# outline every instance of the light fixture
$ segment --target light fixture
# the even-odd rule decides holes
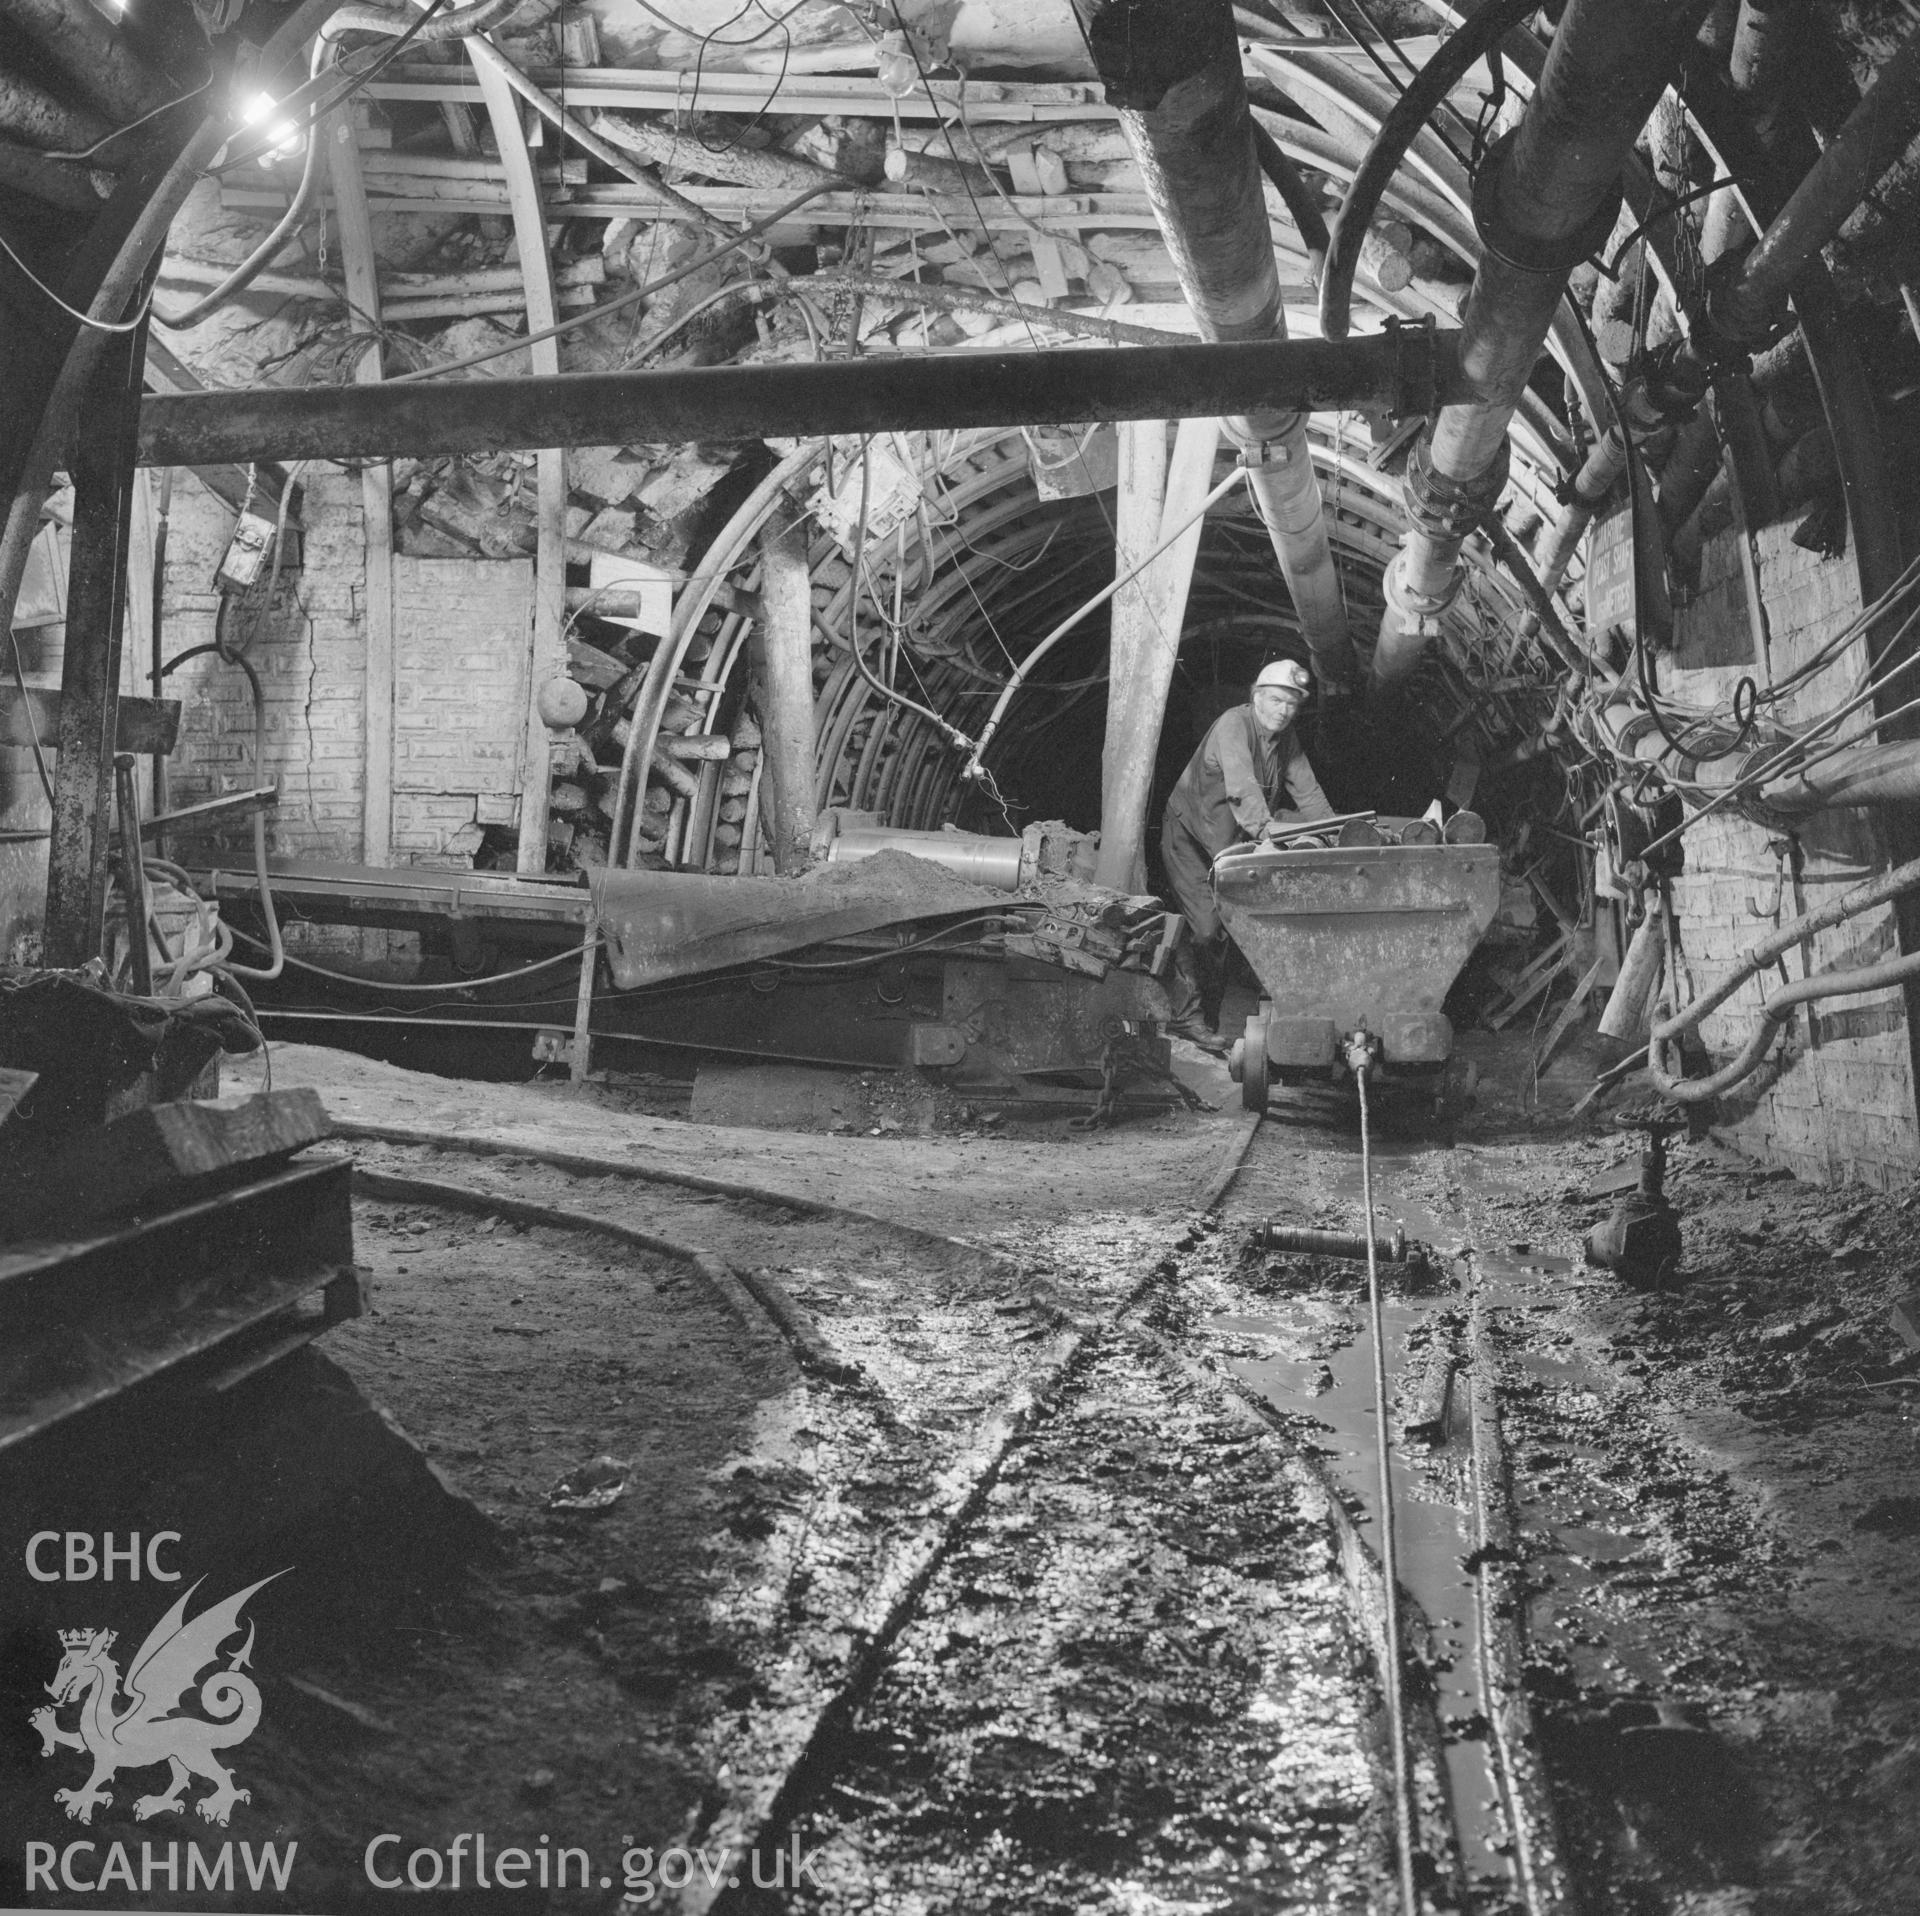
[[[270,165],[278,159],[298,152],[302,145],[302,133],[291,121],[273,119],[279,111],[279,102],[265,91],[254,94],[242,109],[241,120],[249,127],[265,127],[274,142],[258,155],[261,165]]]

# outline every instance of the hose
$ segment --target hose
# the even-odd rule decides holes
[[[1758,1024],[1744,1047],[1727,1066],[1705,1078],[1684,1080],[1666,1069],[1664,1031],[1682,1021],[1672,1018],[1656,1026],[1646,1058],[1649,1074],[1661,1096],[1684,1104],[1708,1101],[1749,1076],[1761,1063],[1775,1035],[1796,1005],[1828,997],[1852,995],[1896,985],[1920,976],[1920,953],[1874,965],[1810,978],[1783,988],[1762,1007]]]
[[[176,332],[192,328],[246,289],[270,265],[304,222],[318,192],[320,146],[317,127],[309,136],[299,181],[286,211],[262,242],[223,280],[200,299],[174,312],[153,303],[152,316],[159,325]]]
[[[1804,980],[1775,994],[1762,1010],[1760,1025],[1732,1063],[1706,1079],[1686,1080],[1673,1075],[1665,1065],[1665,1048],[1685,1032],[1691,1031],[1749,980],[1807,938],[1920,888],[1920,858],[1904,863],[1815,912],[1795,920],[1753,946],[1729,974],[1683,1010],[1660,1017],[1654,1025],[1647,1053],[1648,1070],[1663,1094],[1684,1103],[1708,1100],[1757,1069],[1774,1032],[1794,1005],[1827,996],[1846,995],[1883,988],[1920,975],[1920,953],[1873,966]]]
[[[1323,279],[1332,238],[1317,198],[1290,157],[1283,150],[1270,132],[1256,120],[1252,124],[1256,160],[1264,177],[1279,192],[1307,252],[1312,275],[1316,281]]]
[[[221,968],[232,977],[265,982],[275,981],[285,969],[285,955],[280,926],[272,897],[268,870],[265,813],[256,807],[252,821],[255,870],[262,912],[269,936],[270,964],[264,968],[225,964]],[[238,665],[248,680],[254,709],[254,762],[256,777],[263,776],[266,757],[264,699],[258,675],[243,653],[233,651],[218,640],[177,653],[162,669],[162,678],[190,659],[212,652],[226,662]]]

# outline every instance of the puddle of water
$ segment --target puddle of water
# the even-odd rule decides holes
[[[1504,1249],[1476,1252],[1475,1261],[1476,1273],[1483,1283],[1490,1284],[1530,1277],[1570,1275],[1578,1268],[1573,1257],[1532,1251],[1520,1252]]]
[[[1452,1505],[1408,1496],[1407,1467],[1396,1457],[1394,1470],[1396,1542],[1400,1584],[1419,1604],[1432,1628],[1438,1715],[1444,1719],[1468,1717],[1484,1709],[1475,1623],[1474,1583],[1462,1564],[1474,1546],[1464,1513]],[[1377,1433],[1369,1340],[1363,1333],[1311,1363],[1273,1359],[1240,1360],[1233,1368],[1279,1408],[1305,1412],[1329,1427],[1333,1437],[1324,1464],[1333,1479],[1364,1512],[1361,1522],[1378,1548]],[[1494,1835],[1479,1807],[1498,1798],[1484,1742],[1457,1740],[1443,1745],[1466,1869],[1473,1875],[1508,1878],[1510,1865],[1488,1840]],[[1406,1361],[1408,1332],[1441,1306],[1431,1300],[1384,1299],[1389,1374],[1396,1374]],[[1249,1318],[1229,1321],[1250,1328],[1268,1321]]]
[[[1385,1154],[1377,1149],[1374,1183],[1376,1230],[1387,1235],[1397,1226],[1408,1238],[1451,1254],[1461,1247],[1459,1219],[1440,1217],[1412,1195],[1395,1188],[1396,1180],[1380,1177],[1378,1165]],[[1352,1201],[1352,1223],[1337,1228],[1360,1229],[1364,1197],[1364,1183],[1357,1163],[1343,1167],[1330,1186],[1336,1195]],[[1418,1153],[1404,1153],[1404,1161],[1411,1161]]]
[[[1225,1332],[1282,1338],[1291,1340],[1301,1335],[1300,1327],[1272,1318],[1234,1316],[1227,1313],[1211,1316],[1209,1323],[1213,1329]]]
[[[1553,1525],[1554,1533],[1562,1548],[1571,1554],[1595,1562],[1618,1562],[1639,1554],[1645,1549],[1645,1539],[1593,1526],[1570,1523]]]
[[[1582,1357],[1541,1351],[1522,1351],[1515,1354],[1520,1369],[1543,1381],[1587,1389],[1600,1389],[1604,1380]],[[1596,1457],[1602,1453],[1589,1452],[1584,1454]]]

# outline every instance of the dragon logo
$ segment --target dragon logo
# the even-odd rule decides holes
[[[117,1636],[112,1630],[75,1629],[60,1632],[64,1654],[54,1680],[45,1686],[56,1706],[33,1710],[30,1720],[41,1736],[43,1757],[64,1746],[91,1755],[93,1771],[83,1787],[55,1792],[69,1817],[90,1824],[94,1808],[110,1806],[113,1796],[102,1786],[119,1770],[169,1764],[172,1778],[166,1791],[137,1798],[132,1807],[136,1820],[184,1810],[183,1796],[194,1774],[215,1785],[194,1807],[205,1821],[226,1827],[234,1804],[251,1800],[213,1753],[245,1741],[259,1722],[262,1698],[254,1680],[242,1672],[253,1650],[254,1626],[225,1668],[208,1675],[196,1698],[205,1716],[181,1714],[180,1699],[238,1628],[242,1605],[274,1577],[260,1580],[187,1622],[185,1609],[199,1582],[182,1594],[144,1640],[124,1679],[125,1704],[117,1702],[123,1679],[109,1652]],[[56,1709],[74,1701],[79,1705],[78,1731],[58,1727]]]

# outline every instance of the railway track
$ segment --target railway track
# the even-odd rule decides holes
[[[790,1356],[796,1379],[747,1445],[756,1504],[705,1602],[769,1654],[744,1712],[695,1732],[685,1755],[717,1777],[685,1824],[686,1840],[737,1859],[723,1880],[672,1886],[679,1908],[757,1909],[753,1878],[816,1859],[782,1906],[813,1910],[1127,1908],[1126,1893],[1232,1896],[1256,1906],[1563,1914],[1576,1906],[1520,1681],[1510,1525],[1493,1374],[1470,1255],[1380,1268],[1400,1544],[1397,1605],[1383,1575],[1364,1265],[1261,1249],[1254,1226],[1276,1215],[1335,1230],[1362,1224],[1352,1148],[1322,1153],[1312,1194],[1295,1177],[1297,1137],[1247,1119],[1181,1229],[1095,1219],[1001,1244],[970,1242],[852,1210],[571,1155],[547,1164],[390,1127],[355,1142],[357,1188],[376,1214],[499,1220],[679,1264],[741,1328]]]

